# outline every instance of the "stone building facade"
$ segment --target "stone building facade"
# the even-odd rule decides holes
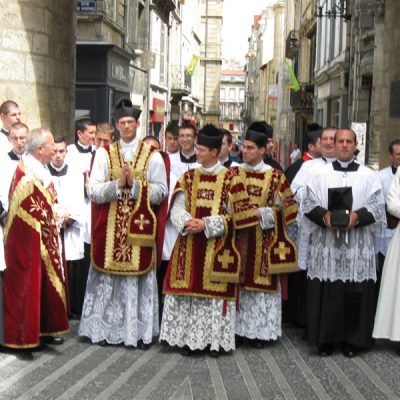
[[[245,72],[241,69],[228,69],[224,66],[221,71],[220,86],[220,117],[219,126],[230,131],[232,135],[236,138],[240,137],[244,131],[244,125],[242,121],[242,113],[244,104],[245,82]]]
[[[203,123],[212,123],[218,126],[219,120],[219,104],[220,82],[220,74],[222,61],[221,54],[222,7],[223,0],[200,0],[199,12],[201,17],[201,35],[202,41],[201,45],[200,78],[200,86],[202,90],[200,101],[203,105],[202,115]]]
[[[62,0],[55,2],[51,0],[20,1],[15,0],[2,1],[2,22],[0,26],[0,48],[2,59],[0,66],[0,103],[10,98],[19,104],[22,112],[22,120],[27,123],[30,128],[45,126],[50,128],[54,134],[63,135],[68,135],[72,130],[75,100],[75,15],[76,3],[68,0]]]
[[[400,28],[397,21],[398,15],[398,2],[394,0],[382,0],[378,1],[362,0],[354,0],[351,6],[352,24],[351,41],[352,39],[351,54],[352,58],[350,79],[351,97],[350,113],[352,120],[367,123],[367,139],[366,162],[375,169],[386,166],[388,162],[387,155],[389,142],[400,137],[400,40]]]

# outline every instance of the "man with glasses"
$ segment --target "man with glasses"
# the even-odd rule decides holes
[[[1,155],[2,172],[3,172],[2,178],[0,181],[0,200],[6,212],[8,208],[8,195],[13,175],[20,160],[25,152],[25,143],[29,133],[29,128],[24,124],[20,122],[17,122],[10,127],[9,136],[8,138],[12,146],[10,151]]]
[[[30,133],[25,145],[27,153],[23,155],[22,161],[16,169],[10,188],[10,205],[6,224],[4,230],[6,269],[4,273],[4,324],[5,346],[17,349],[27,349],[39,346],[41,336],[46,336],[51,344],[51,338],[68,330],[66,278],[54,205],[57,197],[47,165],[54,153],[54,141],[52,133],[48,129],[38,128]]]

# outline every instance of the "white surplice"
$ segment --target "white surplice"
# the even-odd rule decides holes
[[[117,344],[122,343],[127,346],[137,346],[137,342],[141,340],[146,344],[151,343],[153,337],[159,334],[157,285],[155,268],[140,276],[123,276],[104,273],[97,270],[91,264],[89,273],[81,320],[78,332],[79,335],[89,337],[94,343],[104,340],[111,344]],[[99,204],[116,201],[120,193],[117,181],[109,181],[108,156],[104,148],[98,148],[94,159],[88,192],[91,200]],[[159,205],[167,195],[167,184],[165,166],[161,155],[154,151],[150,159],[146,177],[150,185],[150,204]],[[120,142],[124,161],[131,161],[136,153],[139,143],[138,139],[134,139],[131,143]],[[136,199],[139,191],[137,181],[131,191],[132,198]]]
[[[282,335],[281,325],[282,313],[282,300],[280,286],[280,280],[277,278],[277,292],[271,293],[241,289],[239,300],[239,308],[236,319],[236,334],[250,339],[271,340],[275,340]],[[262,172],[273,168],[262,161],[255,166],[251,166],[245,163],[241,164],[241,168],[258,172]]]
[[[219,351],[222,347],[226,351],[234,350],[235,346],[235,336],[236,306],[235,301],[226,301],[226,313],[224,313],[224,300],[191,296],[183,296],[168,294],[165,297],[160,336],[160,340],[165,340],[169,345],[181,347],[187,346],[192,350],[204,350],[209,344],[211,350]],[[191,217],[185,208],[185,193],[178,192],[171,210],[171,220],[180,234],[184,234],[184,226]],[[222,236],[224,232],[224,226],[220,216],[212,216],[205,219],[206,225],[205,234],[207,238],[212,237]],[[199,167],[200,171],[207,174],[218,173],[223,167],[219,162],[214,166],[210,168]]]
[[[308,276],[311,280],[316,278],[322,281],[362,282],[371,279],[376,281],[376,261],[375,256],[379,250],[374,240],[373,233],[382,229],[386,223],[383,194],[381,185],[376,173],[367,167],[361,164],[356,172],[335,171],[332,164],[328,164],[318,169],[320,170],[311,176],[307,185],[307,191],[302,203],[302,215],[299,225],[306,233],[311,235],[310,253],[308,267]],[[337,187],[351,187],[353,199],[352,211],[365,207],[373,216],[376,222],[369,225],[348,230],[331,230],[323,228],[312,222],[304,215],[318,206],[328,209],[328,189]]]
[[[384,264],[377,308],[373,333],[373,338],[382,338],[389,339],[393,341],[400,341],[400,245],[400,225],[398,225],[388,247]],[[400,168],[398,168],[395,176],[391,184],[387,200],[387,205],[389,213],[400,219]]]

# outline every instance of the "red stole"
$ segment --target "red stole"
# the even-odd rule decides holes
[[[7,266],[3,276],[4,302],[4,318],[5,346],[17,348],[29,348],[39,346],[39,335],[57,335],[68,331],[67,302],[67,297],[65,269],[59,246],[56,218],[53,206],[55,199],[54,195],[55,191],[45,187],[25,169],[24,165],[21,161],[16,170],[10,189],[10,207],[4,232],[5,238],[5,257]]]
[[[184,192],[186,196],[187,210],[195,218],[200,218],[219,215],[223,217],[225,224],[225,233],[223,237],[207,239],[204,232],[196,234],[180,235],[174,247],[164,283],[164,293],[235,300],[240,276],[240,255],[237,245],[237,230],[253,226],[258,222],[253,205],[251,204],[243,183],[238,176],[237,170],[224,168],[217,173],[213,174],[202,173],[199,169],[192,169],[186,172],[177,182],[171,202],[173,204],[175,196],[178,192]],[[229,203],[231,207],[231,212],[226,208]]]
[[[297,213],[297,204],[283,173],[276,169],[268,169],[264,171],[250,171],[240,167],[240,174],[246,185],[252,203],[259,207],[270,207],[274,209],[276,225],[272,231],[263,231],[259,224],[247,231],[247,239],[244,245],[243,270],[243,278],[242,287],[247,290],[255,290],[274,293],[277,289],[277,275],[271,275],[269,269],[272,264],[280,264],[284,265],[297,263],[297,250],[294,244],[288,237],[286,233],[286,226],[295,220]],[[280,197],[282,204],[279,208],[275,206],[276,197]]]
[[[140,141],[134,160],[129,164],[139,185],[139,196],[136,201],[129,198],[129,188],[123,189],[122,198],[109,203],[99,204],[92,203],[92,262],[95,267],[103,272],[122,275],[140,275],[149,271],[155,264],[156,255],[154,249],[157,222],[155,214],[150,205],[150,188],[146,178],[148,166],[153,149],[150,145]],[[104,147],[108,155],[109,161],[109,181],[118,180],[124,162],[121,151],[119,141]]]

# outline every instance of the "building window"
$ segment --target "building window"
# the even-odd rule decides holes
[[[239,99],[240,101],[244,101],[244,96],[245,92],[244,89],[240,89],[239,94]]]
[[[331,100],[330,109],[330,120],[328,124],[330,126],[340,126],[339,122],[340,106],[340,100],[338,97],[337,99],[333,99]]]
[[[235,100],[235,88],[230,88],[229,91],[229,100]]]
[[[221,88],[220,91],[220,100],[225,100],[225,88]]]

